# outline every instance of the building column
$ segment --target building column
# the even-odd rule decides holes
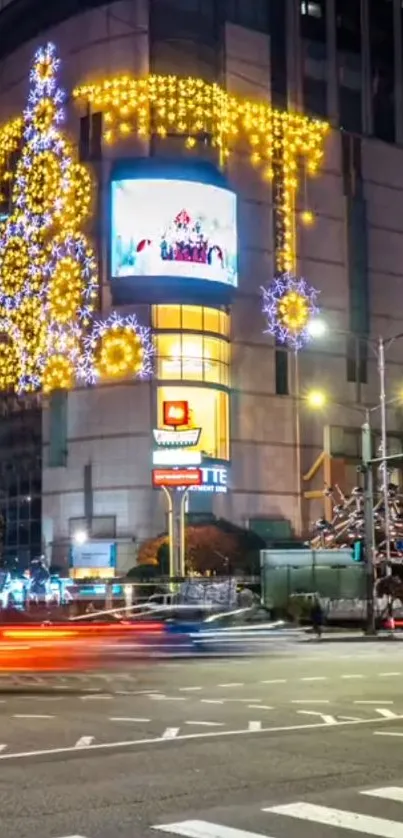
[[[288,104],[291,109],[298,111],[303,110],[303,98],[302,83],[303,71],[300,26],[300,4],[299,0],[286,0],[286,18],[287,36],[286,40],[287,48],[287,67],[288,89]]]
[[[336,26],[336,19],[335,0],[327,0],[326,9],[326,28],[327,50],[327,111],[329,120],[332,125],[337,125],[339,121],[339,79],[337,55]]]
[[[362,95],[362,119],[363,133],[369,135],[373,135],[373,106],[371,66],[370,53],[370,36],[369,13],[369,5],[368,0],[360,0],[361,16],[362,50],[361,73]]]
[[[403,145],[403,56],[402,52],[403,48],[402,29],[402,7],[401,0],[393,0],[393,22],[394,44],[394,76],[395,74],[394,85],[395,124],[396,140],[397,144]]]

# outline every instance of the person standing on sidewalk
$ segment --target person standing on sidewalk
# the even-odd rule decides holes
[[[323,610],[319,598],[315,597],[312,605],[311,614],[311,618],[312,628],[317,638],[321,639],[322,635],[323,625]]]

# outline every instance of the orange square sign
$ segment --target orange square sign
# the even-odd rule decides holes
[[[187,426],[189,422],[189,406],[187,401],[163,401],[163,425],[171,427],[180,427]]]

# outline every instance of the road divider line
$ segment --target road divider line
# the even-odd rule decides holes
[[[403,732],[393,732],[375,731],[373,735],[382,736],[396,737],[398,738],[403,737]]]
[[[53,719],[56,717],[54,715],[36,714],[13,714],[13,718],[19,719],[32,720],[36,719],[43,720],[48,720]]]
[[[229,683],[221,683],[217,685],[218,687],[223,688],[232,688],[245,686],[245,684],[241,682],[231,682]]]
[[[291,703],[296,704],[329,704],[331,700],[315,699],[298,699],[296,700],[291,700]]]
[[[276,709],[272,706],[257,704],[250,704],[249,703],[248,708],[253,709],[259,709],[259,710],[263,709],[267,710],[271,710]]]
[[[397,718],[396,714],[392,711],[386,708],[377,708],[376,711],[378,713],[382,716],[387,719],[393,719]]]
[[[201,703],[210,704],[214,704],[223,705],[224,703],[224,701],[223,700],[213,699],[201,699]]]
[[[327,825],[365,834],[368,838],[375,835],[379,838],[402,838],[402,824],[398,822],[363,814],[302,802],[298,802],[263,809],[264,812],[291,817],[303,821],[308,821],[312,823]]]
[[[385,787],[381,788],[361,791],[360,794],[367,796],[379,798],[396,802],[403,802],[403,787]]]
[[[255,732],[245,729],[218,731],[210,731],[201,733],[180,734],[173,740],[162,736],[156,737],[93,744],[79,750],[96,751],[104,751],[128,748],[136,746],[159,745],[171,741],[188,741],[202,739],[232,737],[251,735],[258,733],[285,733],[299,731],[311,731],[325,728],[329,731],[334,730],[338,727],[343,727],[382,723],[391,721],[387,719],[372,718],[355,721],[336,721],[336,725],[330,725],[325,722],[306,724],[267,727]],[[38,756],[52,756],[66,754],[77,754],[77,749],[73,746],[63,747],[12,753],[0,754],[0,761],[7,760],[27,758]],[[397,717],[397,720],[403,720],[403,715]]]
[[[94,736],[88,736],[84,735],[79,738],[75,744],[75,748],[80,748],[87,747],[91,745],[95,738]]]
[[[248,730],[252,732],[262,731],[262,725],[261,721],[249,721],[248,724]]]
[[[207,726],[209,727],[224,726],[224,722],[204,721],[186,721],[185,724],[191,726]]]
[[[176,738],[179,732],[179,728],[175,727],[168,727],[164,732],[162,735],[162,739],[167,740],[173,739]]]
[[[165,832],[176,835],[184,836],[184,838],[268,838],[268,836],[264,836],[260,833],[255,833],[245,830],[225,826],[215,823],[205,821],[191,820],[176,823],[156,825],[151,827],[152,829]]]
[[[123,722],[144,723],[148,723],[152,721],[148,718],[130,717],[111,717],[110,716],[109,721],[116,722]]]
[[[263,684],[267,685],[276,684],[283,684],[288,682],[287,679],[272,679],[270,680],[261,680],[260,683]]]
[[[383,672],[378,674],[378,677],[396,677],[401,675],[403,673],[399,672]]]
[[[325,676],[311,676],[307,677],[303,677],[299,680],[307,682],[314,681],[323,681],[327,680],[327,677]]]
[[[296,713],[307,715],[317,716],[317,717],[321,718],[323,722],[327,725],[336,725],[340,722],[333,716],[329,715],[325,715],[315,711],[307,710],[300,710]]]
[[[354,703],[357,704],[376,705],[380,703],[379,700],[355,700]],[[394,701],[391,701],[382,699],[382,703],[384,704],[388,704],[389,705],[394,703]]]

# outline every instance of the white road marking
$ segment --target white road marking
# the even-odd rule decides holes
[[[387,719],[393,719],[397,718],[397,715],[392,711],[386,708],[377,708],[376,711],[378,713],[382,716]]]
[[[382,736],[397,737],[403,737],[403,733],[399,732],[390,732],[376,731],[375,730],[374,735]]]
[[[331,700],[311,699],[298,699],[296,700],[291,700],[291,703],[296,704],[329,704]]]
[[[261,731],[262,727],[262,725],[261,721],[249,721],[248,726],[249,731],[254,732]]]
[[[189,692],[194,691],[201,691],[203,687],[199,686],[186,686],[184,687],[180,687],[179,690],[181,691],[185,691]]]
[[[225,688],[229,688],[240,687],[244,686],[244,683],[240,682],[233,682],[229,683],[224,683],[218,684],[218,687]]]
[[[261,732],[266,734],[320,729],[335,730],[336,727],[342,727],[372,724],[378,724],[389,720],[372,718],[353,721],[337,721],[335,726],[324,722],[270,727],[262,728]],[[139,746],[160,744],[170,739],[162,737],[152,737],[95,744],[88,746],[87,751],[100,751]],[[9,754],[0,754],[0,761],[5,760],[27,758],[37,756],[46,756],[73,753],[77,751],[75,747],[68,746],[56,748],[20,752]],[[245,736],[251,733],[248,729],[236,730],[214,731],[199,733],[181,734],[176,737],[176,741],[186,741],[202,739]],[[403,715],[396,718],[403,721]]]
[[[53,719],[56,717],[54,715],[34,714],[13,714],[13,718],[20,719]]]
[[[263,680],[259,682],[262,684],[280,684],[287,683],[287,679],[273,679],[271,680]]]
[[[207,721],[186,721],[185,724],[191,726],[212,726],[210,727],[222,726],[225,724],[221,722]]]
[[[261,834],[224,826],[206,821],[189,820],[176,823],[157,825],[153,826],[152,829],[182,836],[185,838],[269,838]]]
[[[380,703],[379,700],[355,700],[354,703],[356,704],[360,704],[375,705]],[[382,699],[382,703],[384,704],[388,704],[389,705],[394,703],[394,701],[390,701],[388,700],[386,701]]]
[[[260,709],[273,710],[274,708],[274,707],[266,705],[256,704],[250,704],[247,706],[251,709]]]
[[[114,697],[113,696],[108,694],[92,694],[88,695],[79,696],[82,701],[95,700],[110,700]]]
[[[298,710],[297,712],[300,714],[310,715],[317,716],[322,719],[323,722],[328,725],[337,725],[338,723],[337,719],[330,715],[325,715],[315,711],[305,710]]]
[[[323,681],[327,680],[327,677],[325,676],[311,676],[309,677],[303,677],[299,680],[308,682],[313,681]]]
[[[95,738],[94,736],[81,736],[77,741],[75,744],[75,748],[80,748],[87,747],[91,745]]]
[[[359,792],[363,795],[388,800],[399,802],[403,802],[403,787],[384,787],[386,788],[381,788],[364,791]]]
[[[167,696],[162,694],[153,694],[149,696],[151,700],[166,701],[187,701],[186,697],[171,696]]]
[[[215,704],[223,705],[225,701],[221,700],[207,699],[202,699],[200,703]]]
[[[175,727],[168,727],[164,732],[162,735],[162,739],[172,739],[176,738],[179,732],[179,728]]]
[[[337,717],[341,720],[350,721],[360,721],[360,717],[342,716]]]
[[[383,672],[378,674],[378,677],[396,677],[401,675],[403,673],[399,672]]]
[[[151,721],[149,718],[127,717],[110,717],[109,720],[115,722],[128,722],[143,723],[147,723]]]
[[[7,744],[0,744],[0,753],[6,749],[8,747]]]
[[[402,823],[385,819],[308,803],[298,802],[298,803],[282,805],[263,809],[262,811],[295,818],[303,821],[332,826],[364,834],[369,838],[374,835],[380,838],[402,838]]]

